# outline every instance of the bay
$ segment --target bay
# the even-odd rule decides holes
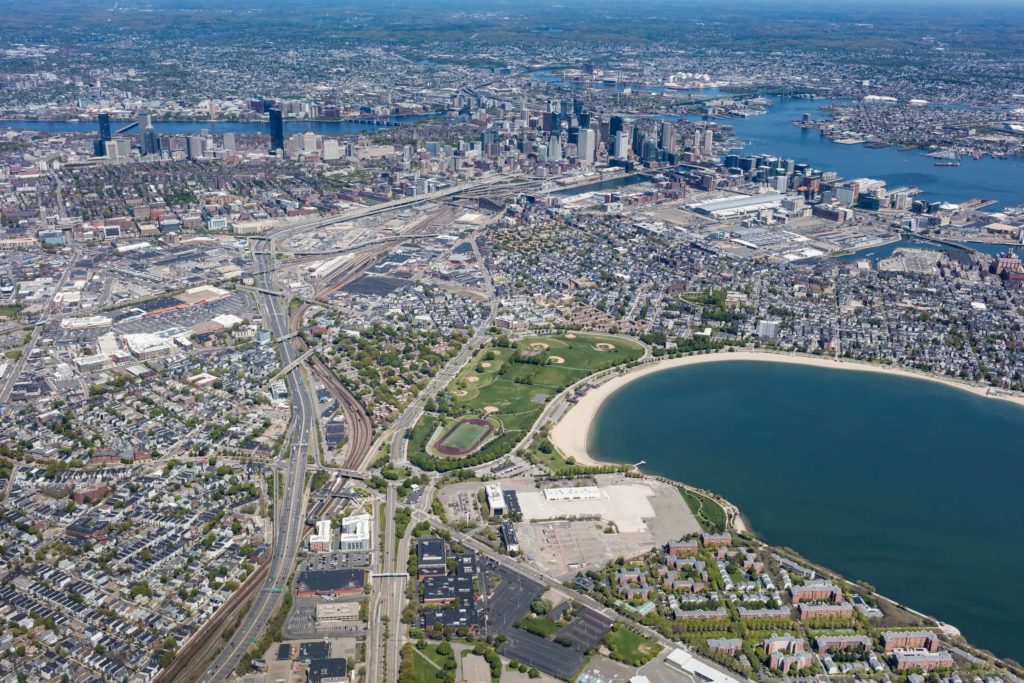
[[[877,374],[757,361],[729,361],[669,369],[639,378],[611,395],[600,410],[589,432],[589,450],[598,459],[624,463],[646,460],[645,470],[718,492],[739,506],[764,541],[789,547],[851,579],[865,579],[885,595],[958,627],[969,641],[1003,656],[1024,660],[1024,592],[1019,579],[1024,553],[1019,497],[1024,483],[1024,459],[1020,458],[1024,408],[929,381]]]
[[[791,124],[805,113],[811,114],[812,118],[824,118],[818,108],[830,101],[774,97],[766,114],[744,118],[732,118],[721,121],[733,127],[738,138],[746,144],[737,154],[763,153],[807,163],[823,171],[834,170],[847,179],[866,177],[885,180],[890,189],[907,186],[921,188],[918,198],[934,201],[962,202],[974,198],[997,200],[988,210],[1024,204],[1024,158],[999,159],[988,157],[980,159],[962,158],[960,167],[935,167],[936,160],[918,149],[901,152],[895,147],[874,149],[861,145],[838,144],[821,135],[818,130],[804,128]]]

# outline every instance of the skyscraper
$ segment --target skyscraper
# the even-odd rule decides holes
[[[152,119],[150,114],[143,112],[138,115],[139,146],[144,155],[159,153],[159,139],[152,124]]]
[[[98,120],[100,135],[100,139],[105,142],[112,139],[110,123],[110,115],[106,113],[102,113],[98,115]]]
[[[223,136],[223,149],[229,151],[234,151],[236,142],[235,141],[235,133],[225,133]]]
[[[271,144],[271,150],[283,150],[284,146],[283,123],[282,110],[275,108],[269,110],[269,117]]]
[[[645,142],[645,137],[639,125],[635,125],[632,132],[632,147],[634,154],[638,157],[642,155],[644,140]]]
[[[609,137],[615,139],[616,134],[625,130],[625,122],[622,116],[611,116],[609,123]]]
[[[106,156],[106,143],[112,140],[110,125],[110,118],[108,113],[100,113],[97,118],[100,137],[94,141],[94,155],[98,157]]]
[[[155,154],[159,154],[160,150],[159,136],[150,122],[143,130],[141,135],[142,141],[141,147],[144,154],[148,155]]]
[[[187,154],[188,158],[193,160],[202,158],[204,149],[204,139],[199,136],[189,136],[186,138]]]
[[[628,159],[629,147],[629,138],[625,131],[618,131],[614,138],[614,152],[617,159],[622,160]]]
[[[577,147],[577,156],[584,165],[590,165],[594,162],[596,147],[596,133],[591,129],[587,128],[579,131]]]
[[[713,148],[714,134],[712,129],[709,128],[704,130],[704,154],[708,156],[713,156]]]
[[[675,152],[677,144],[677,133],[675,127],[671,121],[664,121],[661,123],[660,138],[660,145],[662,149],[670,153]]]

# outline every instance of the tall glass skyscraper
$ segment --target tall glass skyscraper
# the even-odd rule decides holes
[[[269,110],[269,118],[271,142],[271,150],[283,150],[284,145],[283,124],[282,110],[273,108]]]

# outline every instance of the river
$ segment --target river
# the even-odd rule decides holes
[[[269,134],[268,122],[245,121],[154,120],[153,125],[157,133],[165,135],[191,134],[206,129],[215,134],[232,133]],[[285,134],[311,132],[327,135],[376,131],[386,127],[379,123],[327,120],[295,120],[285,119],[283,125]],[[53,133],[84,133],[98,135],[98,124],[95,120],[79,121],[32,120],[0,120],[0,128],[5,128]],[[385,119],[390,124],[409,124],[425,119],[445,116],[441,114],[422,114],[391,116]],[[132,122],[127,120],[111,120],[111,129],[116,130]],[[129,130],[128,135],[138,135],[138,129]]]
[[[932,382],[892,376],[758,361],[728,361],[666,370],[637,379],[613,394],[601,408],[589,435],[589,451],[602,460],[626,463],[647,460],[646,470],[719,492],[740,507],[756,532],[769,543],[792,547],[805,556],[850,578],[869,581],[882,593],[958,627],[970,642],[1008,657],[1024,661],[1024,592],[1020,588],[1020,568],[1024,561],[1019,502],[1024,480],[1024,459],[1020,458],[1024,408]]]

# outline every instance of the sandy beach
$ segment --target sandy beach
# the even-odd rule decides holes
[[[713,362],[740,361],[754,361],[786,363],[852,371],[871,372],[936,382],[961,390],[1000,400],[1008,400],[1024,407],[1024,397],[989,394],[987,389],[920,372],[888,366],[877,365],[845,359],[787,354],[775,352],[746,350],[696,355],[651,362],[614,377],[588,392],[562,418],[551,431],[550,439],[563,456],[574,458],[578,464],[597,465],[607,464],[595,460],[587,450],[587,440],[593,420],[606,399],[613,393],[627,384],[643,376],[666,369]]]

